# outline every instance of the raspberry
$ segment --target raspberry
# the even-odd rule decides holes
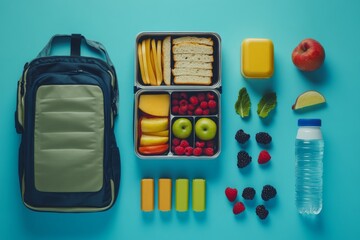
[[[216,101],[212,100],[209,100],[208,102],[208,106],[211,110],[212,109],[216,108],[217,104]]]
[[[241,129],[239,130],[238,130],[235,136],[235,138],[239,143],[243,144],[247,142],[249,140],[250,136],[250,135],[246,133]]]
[[[243,168],[250,164],[250,163],[252,159],[251,155],[250,157],[249,154],[245,151],[240,151],[237,156],[238,162],[237,160],[237,164],[238,168]]]
[[[208,103],[206,101],[202,101],[200,104],[200,108],[203,109],[207,109],[208,107]]]
[[[178,147],[175,147],[175,154],[179,155],[183,155],[185,152],[185,148],[180,146],[176,146]]]
[[[203,111],[199,106],[195,111],[194,114],[197,115],[202,115]]]
[[[235,201],[238,192],[236,188],[232,188],[228,187],[225,190],[225,194],[228,200],[232,202]]]
[[[173,106],[179,105],[179,101],[177,99],[173,99],[171,103],[172,103],[172,107]]]
[[[193,155],[198,156],[200,156],[202,153],[202,148],[197,147],[193,149]]]
[[[235,203],[235,204],[233,208],[233,212],[235,215],[239,214],[245,210],[245,207],[243,203],[242,202],[239,202]]]
[[[180,98],[183,99],[188,99],[187,93],[185,92],[181,92],[180,94]]]
[[[265,185],[262,190],[261,196],[264,201],[267,201],[275,197],[277,193],[276,189],[272,186],[270,185]]]
[[[186,113],[186,111],[184,111],[180,108],[178,112],[179,115],[185,115]]]
[[[173,146],[179,146],[180,144],[180,139],[178,138],[173,138],[172,143]]]
[[[198,92],[197,97],[199,101],[200,102],[205,100],[206,99],[205,94],[206,93],[199,93]]]
[[[187,105],[181,105],[180,108],[181,112],[182,112],[186,113],[187,111]]]
[[[215,98],[215,94],[212,92],[208,92],[206,95],[208,100],[214,100]]]
[[[173,106],[172,108],[172,112],[173,114],[177,114],[179,111],[179,106]]]
[[[205,142],[203,141],[198,141],[195,143],[196,147],[200,147],[201,148],[205,147]]]
[[[256,213],[258,217],[262,220],[263,220],[268,217],[269,212],[265,207],[264,205],[258,205],[256,208]]]
[[[179,103],[180,105],[181,106],[187,106],[188,105],[188,101],[184,99],[182,99],[182,101],[181,99]]]
[[[197,105],[199,102],[198,98],[195,96],[191,96],[193,97],[190,97],[189,101],[194,105]]]
[[[185,155],[189,156],[193,154],[193,148],[189,146],[185,148]]]
[[[210,113],[209,109],[205,109],[204,111],[203,109],[202,115],[209,115]]]
[[[247,200],[253,200],[254,197],[256,193],[255,189],[251,187],[248,187],[244,189],[242,195],[243,198]]]
[[[187,110],[194,111],[195,110],[195,106],[192,104],[188,104],[187,108],[189,109]]]
[[[271,157],[269,153],[265,150],[264,150],[260,152],[258,159],[258,163],[260,164],[264,164],[268,162],[269,160],[270,162]]]
[[[180,99],[180,93],[172,93],[172,99]]]
[[[186,140],[182,140],[181,139],[180,146],[185,148],[189,146],[189,142]]]
[[[206,147],[210,148],[214,148],[215,144],[216,143],[212,140],[206,142]]]
[[[193,115],[193,111],[189,111],[188,109],[187,114],[189,115]]]
[[[272,138],[268,133],[264,132],[260,132],[256,134],[256,141],[261,144],[265,144],[265,145],[270,143],[272,140]]]
[[[208,156],[213,156],[214,154],[214,149],[212,148],[205,148],[204,150],[204,154]]]

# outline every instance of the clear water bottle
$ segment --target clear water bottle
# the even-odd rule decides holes
[[[299,119],[298,124],[299,128],[297,134],[295,145],[295,154],[296,158],[295,163],[295,173],[296,177],[295,182],[295,197],[297,210],[300,214],[309,215],[314,215],[319,214],[322,208],[323,174],[323,160],[324,144],[320,128],[321,124],[321,119]]]

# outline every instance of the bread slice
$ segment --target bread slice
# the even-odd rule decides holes
[[[210,85],[211,83],[211,77],[199,76],[195,76],[185,75],[183,76],[178,76],[174,77],[174,83],[177,84],[198,85]]]
[[[197,54],[175,54],[173,55],[174,61],[183,61],[200,62],[214,62],[214,58],[213,55]]]
[[[187,68],[204,69],[213,69],[212,64],[213,63],[201,62],[183,61],[175,61],[174,68]]]
[[[209,37],[210,38],[202,38],[186,36],[187,37],[181,37],[173,39],[173,45],[184,43],[194,43],[206,45],[211,46],[215,45],[214,44],[213,40]]]
[[[199,44],[191,43],[182,43],[173,46],[172,50],[174,54],[183,53],[190,53],[207,54],[213,54],[213,47]]]
[[[176,76],[182,76],[186,75],[197,76],[201,76],[212,77],[213,75],[213,74],[212,70],[204,69],[186,68],[174,68],[172,71],[173,75]]]
[[[170,85],[171,83],[171,38],[169,35],[167,38],[166,36],[162,43],[162,70],[164,82],[166,85]]]

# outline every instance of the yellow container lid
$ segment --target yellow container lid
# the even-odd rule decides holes
[[[246,78],[269,78],[273,75],[274,69],[274,49],[272,41],[268,39],[254,38],[248,38],[243,40],[241,48],[241,71],[242,75]]]

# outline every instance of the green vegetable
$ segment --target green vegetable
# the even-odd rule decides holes
[[[277,97],[275,92],[269,92],[264,95],[258,104],[258,107],[257,112],[260,117],[265,118],[266,118],[271,111],[276,107],[277,101]]]
[[[238,98],[235,104],[235,109],[236,113],[240,115],[242,118],[247,117],[249,116],[251,104],[249,96],[245,87],[243,87],[239,92]]]

